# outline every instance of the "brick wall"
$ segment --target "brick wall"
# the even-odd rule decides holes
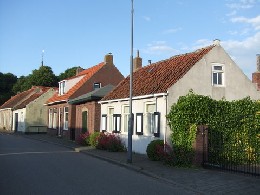
[[[260,72],[256,72],[252,73],[252,83],[256,83],[257,87],[257,90],[260,90]]]

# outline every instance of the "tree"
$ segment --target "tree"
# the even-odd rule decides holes
[[[17,76],[13,75],[12,73],[8,73],[4,74],[0,72],[0,105],[1,105],[5,102],[13,95],[15,94],[12,91],[12,89],[14,85],[17,81]]]
[[[30,74],[27,76],[21,76],[18,80],[16,84],[14,85],[13,90],[14,93],[22,92],[29,89],[33,86],[40,86],[53,87],[57,87],[58,85],[58,80],[56,76],[54,74],[50,66],[41,66],[38,70],[36,69],[32,71],[32,74]]]
[[[69,68],[64,71],[66,72],[60,73],[60,75],[58,77],[59,82],[60,81],[65,79],[76,75],[76,71],[78,67],[71,67],[73,68]]]
[[[51,68],[52,67],[46,66],[42,66],[37,70],[33,70],[32,74],[29,78],[30,82],[32,86],[39,86],[54,87],[58,86],[58,80],[54,73],[53,72]]]

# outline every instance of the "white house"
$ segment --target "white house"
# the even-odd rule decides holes
[[[171,132],[167,123],[166,116],[169,112],[172,105],[177,102],[179,97],[187,94],[191,89],[197,94],[206,95],[218,100],[224,98],[227,100],[235,100],[244,98],[249,96],[253,99],[260,99],[260,94],[257,88],[257,84],[251,82],[221,46],[219,40],[215,40],[213,45],[199,49],[193,52],[174,56],[168,59],[161,61],[142,67],[142,60],[138,55],[134,60],[133,89],[133,103],[134,127],[132,148],[134,152],[141,153],[146,153],[146,147],[153,139],[162,139],[168,142]],[[129,116],[129,75],[110,93],[101,100],[101,112],[102,116],[101,123],[101,130],[103,131],[119,133],[120,137],[124,140],[127,146],[128,127],[127,124]]]

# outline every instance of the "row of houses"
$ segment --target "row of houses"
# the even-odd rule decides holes
[[[17,131],[26,132],[46,132],[49,134],[64,137],[68,139],[74,140],[78,138],[81,132],[88,132],[100,131],[112,133],[117,133],[124,140],[127,147],[129,111],[129,99],[130,77],[124,77],[113,63],[113,54],[108,54],[104,57],[104,61],[98,64],[85,70],[79,68],[75,76],[59,82],[59,89],[52,88],[34,87],[28,91],[18,94],[10,99],[0,107],[0,128]],[[197,50],[193,52],[175,56],[165,60],[143,66],[139,51],[134,59],[133,88],[133,105],[134,125],[132,149],[138,153],[145,153],[147,145],[154,139],[162,139],[169,142],[169,138],[171,132],[167,123],[166,116],[170,110],[171,106],[176,103],[179,97],[187,94],[192,89],[196,94],[206,95],[218,100],[224,98],[231,101],[244,98],[248,96],[252,99],[256,100],[260,99],[260,94],[259,90],[260,82],[260,55],[257,55],[257,71],[252,74],[252,81],[245,75],[226,52],[220,44],[219,40],[215,40],[212,45]]]

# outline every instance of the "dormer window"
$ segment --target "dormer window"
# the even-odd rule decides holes
[[[64,80],[65,81],[60,81],[59,84],[59,95],[61,95],[65,94],[66,81]]]
[[[94,90],[101,88],[101,83],[99,82],[96,82],[96,84],[95,82],[93,86]]]
[[[224,65],[222,64],[213,64],[212,69],[212,85],[215,86],[224,86]]]

